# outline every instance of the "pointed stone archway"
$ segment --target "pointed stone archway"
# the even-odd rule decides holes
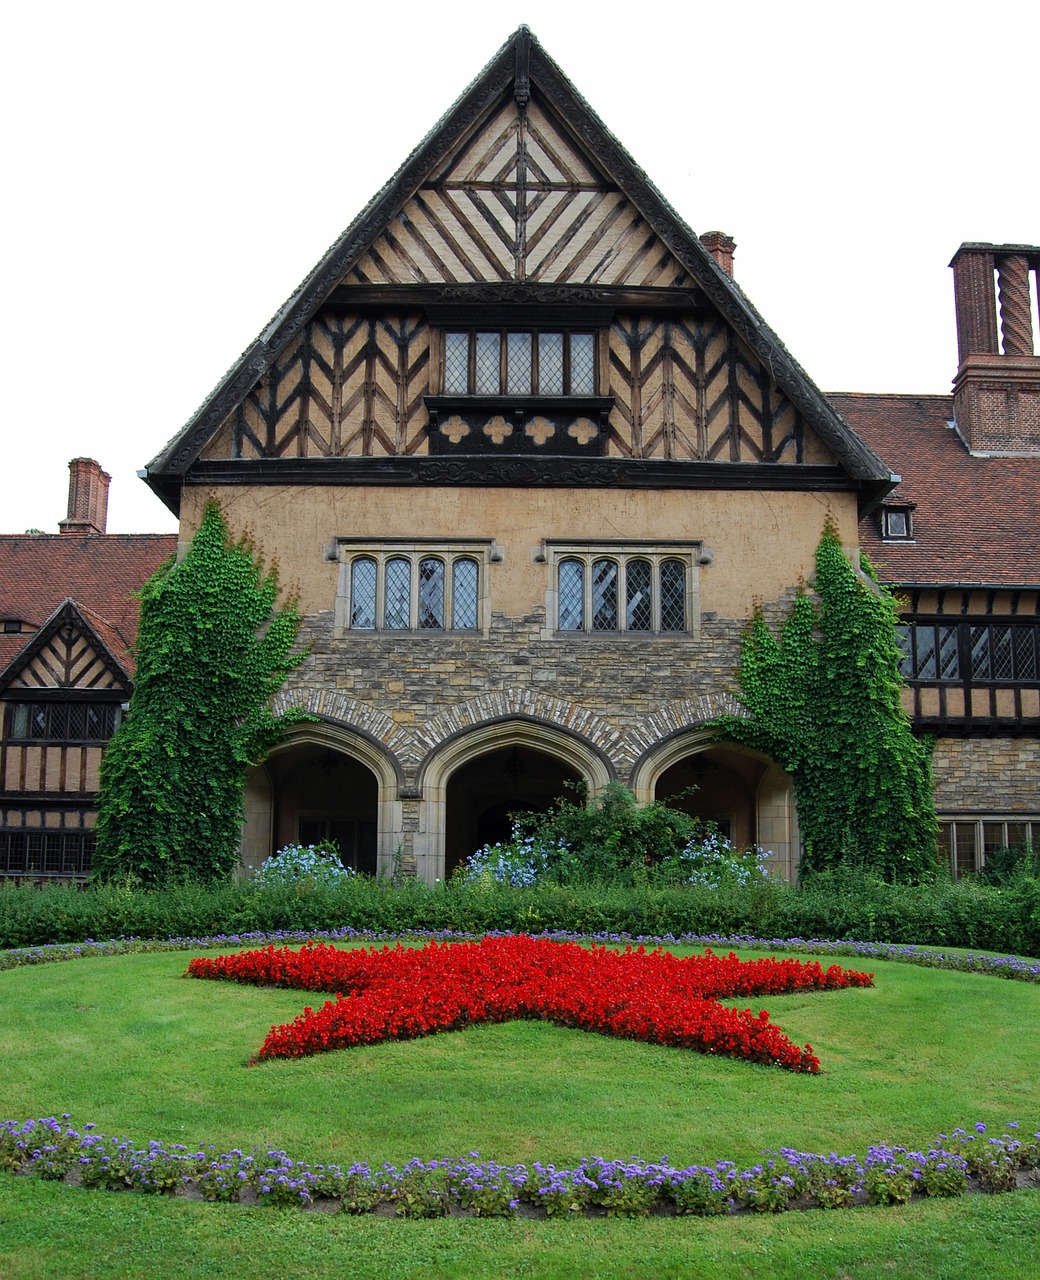
[[[716,740],[701,729],[679,734],[647,752],[633,771],[631,788],[641,804],[660,799],[694,816],[715,821],[723,833],[738,846],[757,844],[772,853],[768,864],[772,873],[792,881],[797,877],[800,841],[793,784],[789,776],[764,754]]]
[[[566,794],[568,782],[583,783],[592,795],[611,780],[612,772],[606,759],[589,742],[556,727],[532,720],[510,719],[480,726],[453,737],[428,758],[419,774],[423,800],[419,832],[416,838],[417,873],[429,882],[448,877],[457,865],[485,843],[493,843],[508,836],[512,811],[548,809],[556,798]]]
[[[369,875],[390,871],[393,850],[401,835],[400,775],[392,762],[378,746],[348,727],[317,723],[296,726],[263,765],[252,770],[247,780],[242,845],[242,864],[254,868],[273,852],[289,843],[312,844],[324,838],[337,841],[344,864]]]

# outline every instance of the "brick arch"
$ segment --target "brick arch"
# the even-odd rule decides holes
[[[702,727],[725,714],[746,718],[746,710],[734,695],[727,693],[710,693],[695,698],[675,699],[663,704],[657,711],[644,716],[627,736],[626,760],[633,775],[632,789],[636,790],[635,776],[641,770],[644,759],[659,749],[661,745],[679,736],[694,733],[711,734]]]
[[[789,880],[795,880],[800,859],[800,836],[795,793],[791,777],[765,753],[730,742],[702,725],[677,730],[645,751],[635,765],[630,776],[629,785],[639,803],[647,803],[655,799],[657,783],[669,768],[687,757],[712,749],[757,760],[764,768],[754,790],[755,841],[773,853],[768,865],[771,873]]]
[[[327,722],[355,730],[365,738],[379,744],[389,754],[398,769],[416,766],[422,754],[417,747],[411,726],[401,726],[388,715],[369,704],[347,696],[340,689],[318,686],[297,686],[280,691],[275,698],[272,707],[277,715],[291,708],[303,710]]]
[[[417,873],[431,883],[445,875],[445,840],[448,816],[448,783],[459,769],[484,755],[509,746],[526,747],[550,757],[569,767],[583,779],[592,793],[599,791],[616,775],[608,755],[594,746],[590,740],[575,732],[544,720],[526,716],[513,715],[484,721],[473,726],[466,726],[447,736],[428,755],[418,772],[422,799],[420,826],[414,843]]]
[[[491,691],[447,709],[415,729],[415,741],[422,749],[424,770],[431,754],[443,743],[479,726],[498,724],[517,719],[549,726],[588,744],[596,754],[610,761],[613,769],[626,759],[628,734],[595,712],[578,704],[527,688]]]

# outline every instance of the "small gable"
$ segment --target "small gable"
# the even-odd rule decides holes
[[[615,183],[609,181],[573,139],[548,105],[535,94],[525,106],[511,96],[451,154],[403,207],[343,281],[346,285],[508,282],[653,287],[687,286],[686,272]]]
[[[130,682],[128,670],[74,602],[69,600],[59,608],[0,676],[0,688],[8,690],[74,689],[96,691],[128,691]]]

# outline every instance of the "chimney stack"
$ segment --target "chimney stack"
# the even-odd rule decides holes
[[[102,534],[106,533],[108,492],[111,477],[103,471],[96,460],[81,457],[69,461],[70,479],[67,517],[58,523],[61,534]]]
[[[958,430],[973,453],[1022,454],[1040,453],[1040,354],[1034,350],[1032,306],[1040,306],[1040,246],[967,243],[961,245],[950,264],[954,271],[955,303],[960,364],[954,383],[954,412]]]
[[[708,231],[699,236],[700,241],[727,275],[733,278],[733,262],[736,243],[732,237],[722,231]]]

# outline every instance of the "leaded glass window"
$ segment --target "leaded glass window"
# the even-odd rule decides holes
[[[594,338],[591,333],[577,334],[570,334],[570,395],[595,395],[595,359]]]
[[[530,395],[532,390],[532,335],[528,333],[508,333],[507,338],[507,392],[512,395]]]
[[[592,568],[592,630],[597,631],[610,631],[618,629],[618,566],[615,561],[605,559],[594,561]]]
[[[467,394],[469,389],[468,381],[469,361],[469,333],[446,333],[445,340],[445,393],[450,394]]]
[[[480,332],[476,334],[475,347],[476,360],[474,392],[478,395],[491,395],[498,394],[500,390],[500,365],[501,343],[500,335],[495,332]]]
[[[106,742],[114,734],[120,708],[114,703],[98,703],[74,701],[54,701],[29,703],[9,703],[7,709],[7,736],[12,740],[66,742]]]
[[[561,562],[559,569],[559,629],[567,631],[579,631],[584,629],[584,583],[585,579],[584,566],[581,561],[569,559]]]
[[[456,554],[438,547],[437,554],[423,554],[419,548],[413,546],[388,553],[377,550],[364,552],[348,559],[341,588],[348,598],[340,601],[340,625],[349,630],[441,631],[447,629],[475,630],[480,628],[480,589],[481,561],[472,554]]]
[[[455,559],[452,568],[452,626],[456,629],[475,629],[478,625],[478,566],[474,560],[467,558]]]
[[[556,600],[556,626],[559,631],[617,632],[650,635],[660,633],[688,633],[691,561],[654,550],[640,554],[597,554],[597,548],[591,546],[584,554],[568,549],[557,562],[555,572]]]
[[[444,625],[444,594],[445,586],[443,561],[436,558],[426,558],[419,562],[419,591],[418,624],[420,629],[441,629]]]
[[[408,629],[410,620],[411,568],[410,561],[402,557],[395,557],[386,562],[385,580],[384,626],[389,629]]]
[[[444,336],[444,391],[445,395],[591,396],[596,394],[595,336],[592,332],[537,330],[491,330],[446,332]]]
[[[543,395],[559,395],[564,393],[564,337],[563,333],[543,332],[539,334],[538,346],[539,352],[538,379],[539,393]]]
[[[376,560],[370,557],[359,557],[352,562],[351,573],[350,627],[356,629],[374,629],[376,625]]]
[[[626,568],[626,624],[629,631],[651,631],[653,627],[652,572],[650,563],[642,559],[628,561]]]
[[[681,561],[670,559],[662,563],[660,569],[660,603],[661,613],[660,626],[662,631],[681,632],[686,630],[686,567]]]

